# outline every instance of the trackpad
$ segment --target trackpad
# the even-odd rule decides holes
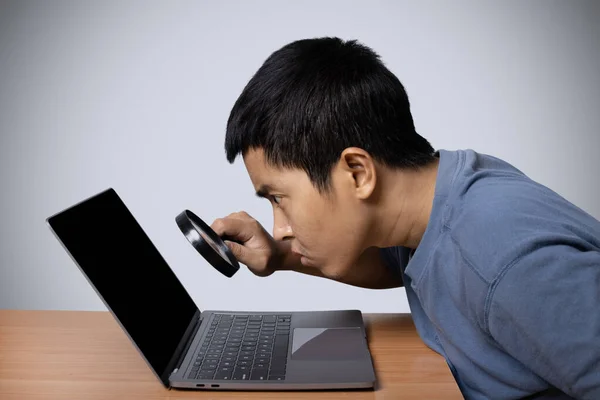
[[[328,360],[332,361],[343,360],[355,360],[362,359],[369,355],[361,328],[356,328],[298,328],[294,329],[292,344],[292,353],[291,358],[297,360]]]

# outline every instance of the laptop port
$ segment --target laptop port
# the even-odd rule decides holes
[[[211,387],[218,387],[221,385],[217,384],[211,384]]]
[[[203,387],[206,385],[204,384],[198,384],[195,386],[199,387]]]

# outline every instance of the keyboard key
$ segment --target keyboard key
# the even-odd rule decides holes
[[[285,380],[285,376],[283,375],[269,375],[268,380],[272,380],[281,381]]]
[[[198,375],[196,379],[213,379],[214,375],[215,375],[214,371],[201,371]]]
[[[254,369],[252,370],[259,369],[268,369],[268,364],[266,363],[255,363],[252,368]]]
[[[259,370],[252,370],[250,377],[250,380],[266,380],[268,375],[268,371],[266,369],[263,369]]]
[[[275,322],[277,319],[278,318],[274,315],[266,315],[264,316],[263,317],[263,322],[267,323],[268,322]]]
[[[269,375],[272,376],[285,376],[285,369],[272,369],[269,371]]]
[[[249,321],[262,321],[263,318],[262,315],[252,315],[249,317]]]
[[[243,366],[250,367],[252,365],[252,361],[238,361],[237,364],[238,367],[245,367]],[[258,363],[258,360],[257,361]],[[268,360],[267,361],[268,363]]]
[[[241,356],[237,359],[240,361],[251,361],[255,358],[252,356]]]
[[[280,369],[280,368],[284,369],[287,363],[287,359],[285,358],[277,357],[273,357],[271,360],[271,369]]]
[[[241,371],[236,369],[233,374],[232,379],[233,380],[248,380],[249,378],[249,373],[245,371]]]
[[[263,357],[261,358],[256,358],[255,361],[257,363],[267,363],[267,365],[270,361],[270,358]]]
[[[228,356],[224,356],[226,357],[222,357],[221,360],[223,362],[234,362],[236,361],[236,357]]]
[[[215,380],[230,380],[232,376],[232,371],[220,371],[216,373],[214,377]]]
[[[220,365],[220,367],[232,367],[234,366],[233,362],[221,362]]]

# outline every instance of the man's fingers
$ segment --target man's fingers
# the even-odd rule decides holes
[[[243,211],[238,211],[240,212],[235,212],[230,214],[230,216],[235,217],[242,218],[240,219],[245,219],[252,218],[247,212]]]
[[[211,227],[219,237],[226,237],[234,241],[245,243],[253,236],[253,232],[251,230],[251,225],[246,221],[236,218],[228,217],[226,218],[220,218],[215,220],[211,226]]]
[[[271,274],[266,267],[266,263],[263,261],[265,257],[255,250],[249,249],[238,243],[232,242],[228,240],[225,240],[226,245],[228,246],[238,261],[243,264],[246,265],[251,272],[258,276],[267,276]]]
[[[249,260],[247,259],[248,253],[247,249],[244,246],[234,242],[225,239],[225,243],[229,248],[232,252],[236,259],[240,262],[248,266]]]

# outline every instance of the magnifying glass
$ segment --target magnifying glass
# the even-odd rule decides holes
[[[240,268],[237,260],[229,248],[219,236],[203,221],[199,217],[189,210],[185,210],[176,217],[176,222],[179,228],[187,239],[198,252],[217,270],[227,277],[232,277]]]

